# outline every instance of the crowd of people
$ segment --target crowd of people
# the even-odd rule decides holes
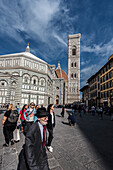
[[[20,130],[25,136],[25,142],[19,155],[19,159],[18,170],[23,170],[21,169],[27,170],[31,169],[32,170],[49,170],[48,162],[47,159],[46,148],[47,148],[49,152],[53,152],[53,147],[51,146],[53,138],[53,132],[55,125],[55,120],[54,105],[50,104],[47,109],[42,105],[40,108],[39,106],[34,104],[32,101],[29,105],[25,104],[19,112],[19,103],[18,103],[15,108],[14,106],[15,105],[11,104],[8,105],[8,109],[4,114],[2,122],[4,138],[5,138],[5,142],[2,147],[7,147],[10,145],[8,144],[14,145],[15,141],[13,135],[16,128],[18,124],[20,124],[19,126]],[[86,111],[86,110],[85,106],[78,105],[80,106],[73,107],[71,112],[70,110],[67,118],[70,126],[74,126],[76,122],[76,118],[74,113],[77,111],[78,112],[80,117],[82,117],[83,112],[85,115]],[[90,110],[91,110],[92,116],[95,116],[96,111],[99,115],[101,112],[101,118],[103,118],[103,109],[98,110],[93,105]],[[65,114],[65,105],[62,106],[61,113],[60,113],[63,118]],[[111,120],[113,120],[113,107],[111,107],[109,111],[111,115]]]
[[[83,104],[79,105],[75,104],[77,105],[72,106],[71,109],[72,107],[72,112],[78,112],[80,117],[83,118],[81,117],[87,113],[92,114],[90,115],[95,116],[97,114],[101,120],[103,119],[104,115],[109,115],[111,117],[111,121],[113,121],[113,108],[112,104],[109,108],[109,106],[104,107],[106,106],[98,106],[98,107],[94,105],[93,105],[89,107],[87,106],[86,108],[86,105],[81,105]]]
[[[13,104],[9,104],[8,109],[4,114],[2,122],[4,138],[5,138],[5,142],[3,145],[4,147],[8,147],[10,143],[12,145],[15,143],[13,135],[18,123],[21,124],[20,128],[21,132],[25,135],[25,143],[20,153],[19,158],[18,170],[23,170],[21,169],[28,170],[26,169],[39,170],[49,170],[49,168],[47,160],[46,148],[47,148],[49,152],[53,152],[53,147],[51,146],[53,138],[53,130],[55,126],[55,120],[54,105],[50,104],[47,109],[42,105],[39,109],[39,106],[34,104],[34,102],[31,102],[29,106],[25,104],[20,111],[16,108],[20,108],[18,107],[14,107],[14,105]],[[48,134],[47,136],[47,132],[48,130]]]

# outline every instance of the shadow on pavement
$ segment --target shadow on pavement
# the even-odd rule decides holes
[[[59,117],[61,117],[63,116],[57,115],[55,116]]]
[[[62,125],[63,124],[70,126],[69,123],[62,121]]]
[[[87,115],[83,115],[82,119],[78,117],[77,116],[78,122],[78,124],[77,122],[79,128],[85,136],[87,139],[91,144],[95,150],[98,155],[98,152],[100,156],[105,165],[105,168],[104,166],[105,170],[106,170],[113,170],[113,122],[109,120],[111,119],[105,115],[103,120],[100,120],[98,116]],[[106,166],[108,168],[106,169],[106,167],[105,169]]]

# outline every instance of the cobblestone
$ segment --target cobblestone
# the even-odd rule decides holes
[[[100,120],[98,116],[92,116],[89,114],[84,115],[81,119],[78,114],[77,112],[76,115],[77,123],[75,127],[70,127],[68,124],[67,117],[67,113],[65,113],[65,117],[63,119],[60,115],[61,110],[59,109],[55,109],[56,117],[56,126],[54,130],[54,138],[52,144],[54,150],[53,154],[47,151],[49,165],[51,170],[113,170],[113,160],[112,162],[113,154],[113,123],[108,116],[104,116],[104,120]],[[24,143],[24,138],[23,134],[20,134],[21,138],[20,142],[16,143],[12,146],[7,147],[3,148],[4,139],[2,130],[2,126],[0,126],[0,170],[15,170],[17,169],[18,159],[18,155],[21,150]],[[2,121],[3,114],[1,114],[0,117],[0,121]]]

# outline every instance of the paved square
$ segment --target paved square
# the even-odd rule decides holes
[[[113,156],[113,121],[110,121],[110,117],[105,115],[103,120],[100,120],[98,116],[92,116],[92,115],[88,113],[81,118],[80,118],[78,113],[77,112],[75,113],[77,121],[76,125],[72,127],[68,125],[67,115],[66,111],[63,119],[60,115],[61,110],[59,109],[55,109],[56,117],[56,126],[54,130],[54,138],[52,144],[54,151],[53,153],[49,153],[47,150],[49,165],[51,170],[113,170],[113,160],[112,162]],[[0,170],[15,170],[17,169],[18,159],[18,155],[21,149],[24,142],[24,137],[22,133],[21,135],[21,139],[19,143],[16,143],[12,146],[7,147],[9,148],[3,148],[2,146],[4,142],[4,138],[2,130],[2,126],[0,124]],[[2,121],[3,114],[1,114],[0,117],[0,121]]]

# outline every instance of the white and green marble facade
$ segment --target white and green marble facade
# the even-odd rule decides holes
[[[36,103],[34,104],[40,104],[38,105],[44,104],[46,107],[49,103],[53,102],[53,87],[52,72],[48,64],[44,61],[38,58],[29,52],[22,52],[24,53],[20,53],[7,55],[0,56],[0,104],[7,103],[11,103],[15,104],[19,103],[22,105],[27,103],[27,104],[33,101]]]
[[[56,79],[55,70],[55,66],[51,66],[46,62],[42,60],[30,53],[29,46],[26,48],[26,52],[13,54],[6,55],[0,56],[0,105],[6,103],[11,103],[15,104],[20,103],[20,107],[21,106],[25,104],[28,104],[33,101],[34,103],[39,105],[44,104],[42,105],[46,106],[51,103],[56,104],[56,92],[57,94],[56,88],[55,77]],[[59,104],[63,104],[63,83],[60,82],[63,80],[60,80],[58,85],[60,89],[60,93],[59,95],[60,97]]]

